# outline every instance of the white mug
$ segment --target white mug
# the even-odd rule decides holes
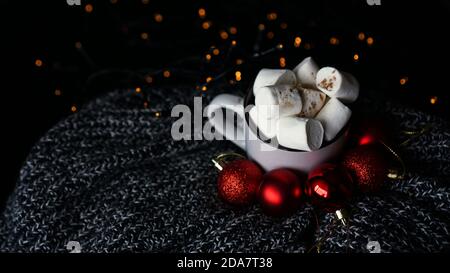
[[[248,158],[256,162],[266,171],[268,171],[279,168],[288,168],[307,173],[320,164],[328,161],[338,155],[344,146],[348,133],[348,127],[347,125],[337,137],[328,143],[324,143],[320,149],[308,152],[289,149],[281,146],[274,147],[272,143],[265,142],[257,137],[257,133],[253,127],[249,126],[249,119],[244,110],[254,99],[252,90],[250,89],[245,101],[242,97],[230,94],[220,94],[213,99],[207,109],[207,114],[209,121],[216,131],[227,139],[231,141],[246,152]],[[222,117],[216,119],[214,113],[223,108],[233,111],[237,114],[237,121],[226,119],[224,124]],[[237,131],[237,137],[233,133]],[[231,130],[224,128],[233,128]]]

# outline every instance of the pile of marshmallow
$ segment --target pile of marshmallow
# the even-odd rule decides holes
[[[343,103],[350,103],[356,100],[359,94],[359,83],[352,75],[332,67],[324,67],[320,69],[312,58],[308,57],[295,67],[293,71],[285,69],[262,69],[258,74],[254,82],[253,91],[255,98],[255,105],[249,112],[251,120],[265,139],[272,139],[276,137],[278,144],[288,148],[306,151],[313,151],[319,149],[324,141],[332,141],[347,123],[351,115],[351,110]]]

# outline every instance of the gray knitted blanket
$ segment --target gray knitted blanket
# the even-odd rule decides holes
[[[406,108],[389,104],[378,108],[362,98],[361,109],[382,113],[397,123],[399,128],[415,128],[429,124],[433,125],[431,132],[412,140],[401,152],[410,170],[402,181],[387,182],[384,191],[377,195],[359,197],[354,201],[350,227],[332,225],[333,214],[314,213],[312,206],[305,205],[290,217],[277,219],[264,216],[257,205],[239,210],[230,208],[217,198],[216,187],[217,171],[209,161],[216,153],[238,149],[226,141],[173,141],[169,132],[174,119],[170,117],[171,106],[180,103],[191,104],[193,92],[186,88],[154,88],[148,92],[148,108],[143,107],[143,94],[137,94],[129,90],[115,91],[84,105],[80,111],[57,124],[35,145],[23,166],[16,188],[0,218],[0,252],[68,252],[66,246],[69,241],[77,241],[85,252],[306,252],[329,232],[321,247],[321,252],[370,252],[372,243],[379,244],[381,252],[437,252],[449,250],[450,192],[449,188],[450,162],[450,130],[446,121]],[[159,118],[154,112],[161,112]]]

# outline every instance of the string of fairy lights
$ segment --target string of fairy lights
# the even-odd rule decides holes
[[[218,81],[228,78],[228,84],[233,85],[237,84],[242,81],[245,76],[242,69],[243,65],[248,64],[265,56],[274,53],[278,53],[278,64],[280,68],[286,68],[287,62],[284,51],[289,42],[289,48],[309,50],[315,46],[311,41],[305,41],[301,35],[295,35],[283,43],[279,42],[274,46],[263,50],[261,45],[263,40],[274,40],[276,35],[275,31],[267,28],[266,23],[279,22],[279,30],[287,30],[288,24],[282,21],[279,15],[276,11],[271,11],[266,14],[265,22],[261,22],[257,27],[257,33],[252,53],[232,59],[233,53],[239,46],[239,42],[237,36],[239,29],[233,25],[219,30],[217,34],[219,38],[223,43],[220,47],[212,44],[205,53],[197,57],[205,64],[209,64],[213,62],[215,58],[221,58],[221,69],[215,73],[210,73],[198,80],[198,84],[195,85],[195,89],[201,93],[206,91]],[[176,63],[174,64],[169,64],[163,68],[151,71],[139,71],[135,72],[143,79],[143,84],[150,85],[154,84],[157,77],[161,77],[165,79],[170,79],[173,75],[172,71],[176,68]],[[201,21],[200,28],[206,31],[212,31],[214,23],[212,19],[208,17],[208,12],[206,7],[201,7],[196,10],[196,15]],[[81,41],[77,41],[74,46],[88,65],[94,70],[99,70],[85,50]],[[363,43],[368,47],[372,47],[376,43],[375,38],[364,32],[355,33],[355,39]],[[160,12],[155,12],[152,17],[155,24],[161,24],[165,19],[165,15]],[[329,46],[337,46],[342,42],[340,37],[332,35],[328,40]],[[39,56],[34,59],[34,65],[36,69],[41,69],[45,64],[45,60]],[[91,14],[95,12],[95,6],[91,3],[86,3],[83,8],[86,14]],[[141,31],[138,38],[144,42],[150,40],[150,33],[146,31]],[[399,82],[400,87],[407,85],[409,80],[408,75],[399,75]],[[355,51],[351,57],[353,62],[357,63],[363,61],[360,52]],[[60,88],[56,88],[53,92],[53,96],[62,96],[64,91]],[[136,86],[132,91],[138,94],[143,92],[144,85],[140,86]],[[438,96],[430,96],[429,103],[433,105],[438,103]],[[80,109],[76,103],[72,103],[70,107],[70,112],[76,112]],[[110,0],[110,5],[116,5],[120,0]],[[142,5],[150,5],[149,0],[141,0]],[[143,107],[148,109],[149,101],[144,100]],[[162,115],[160,111],[153,114],[158,118]]]

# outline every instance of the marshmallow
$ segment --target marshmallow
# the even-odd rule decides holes
[[[317,115],[316,118],[318,120],[322,123],[325,131],[325,140],[330,141],[335,138],[335,137],[342,129],[347,123],[351,116],[351,110],[336,98],[331,98],[323,107]]]
[[[252,122],[256,125],[258,129],[263,135],[266,139],[270,139],[276,136],[276,132],[277,128],[276,119],[267,119],[262,117],[265,115],[258,114],[263,112],[264,111],[268,111],[268,108],[264,106],[255,106],[250,110],[249,115]]]
[[[318,121],[313,119],[308,119],[297,117],[285,117],[279,119],[277,125],[277,137],[278,143],[285,147],[298,150],[309,151],[315,150],[319,149],[322,144],[324,131],[322,124]]]
[[[317,73],[316,80],[316,84],[318,88],[326,94],[331,97],[339,98],[342,102],[348,103],[352,102],[356,100],[359,94],[359,84],[355,77],[348,73],[344,72],[340,72],[336,69],[332,67],[325,67],[320,69]]]
[[[279,85],[287,85],[296,86],[297,81],[295,75],[291,70],[281,69],[264,69],[266,68],[260,70],[255,80],[253,87],[253,92],[256,97],[260,89],[260,88],[268,86]]]
[[[319,69],[318,65],[315,62],[311,57],[307,57],[300,63],[294,68],[293,72],[294,72],[297,79],[297,84],[298,84],[304,87],[315,88],[316,86],[316,76]]]
[[[315,117],[317,113],[321,110],[326,101],[327,96],[322,92],[315,90],[303,88],[299,88],[299,92],[302,100],[302,110],[299,115],[301,117],[311,118]]]
[[[302,109],[302,101],[299,93],[297,89],[288,85],[279,85],[275,86],[271,86],[265,87],[260,88],[258,93],[255,98],[255,105],[260,106],[264,105],[270,111],[264,111],[260,113],[264,118],[271,119],[275,119],[281,117],[299,114]]]

